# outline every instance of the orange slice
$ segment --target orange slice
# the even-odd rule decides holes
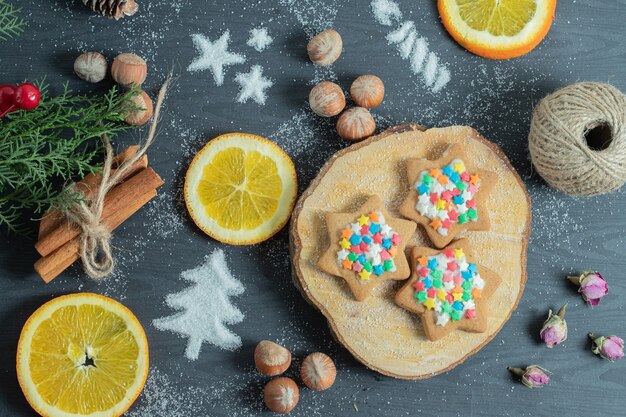
[[[556,0],[438,0],[438,9],[445,28],[456,41],[470,52],[483,57],[493,59],[507,59],[521,56],[529,52],[539,44],[547,34],[553,21],[556,7]]]
[[[268,239],[280,230],[287,222],[294,206],[297,193],[297,182],[295,168],[289,156],[275,143],[259,136],[241,133],[232,133],[220,136],[210,141],[194,158],[187,172],[184,189],[184,196],[187,208],[196,225],[210,236],[221,242],[237,245],[254,244]]]
[[[62,296],[49,301],[34,312],[23,327],[17,349],[17,374],[19,383],[29,404],[43,417],[70,417],[83,416],[116,417],[124,413],[141,393],[148,374],[148,344],[143,328],[131,311],[115,300],[95,294],[86,293]]]

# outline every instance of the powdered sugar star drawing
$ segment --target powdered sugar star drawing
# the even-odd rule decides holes
[[[199,267],[183,272],[180,277],[194,285],[180,292],[167,295],[165,302],[170,308],[182,311],[170,316],[153,320],[153,325],[159,330],[167,330],[189,338],[185,352],[185,356],[190,360],[197,360],[204,341],[226,350],[235,350],[241,346],[241,338],[225,326],[241,322],[244,317],[243,313],[229,301],[229,297],[239,295],[244,292],[244,287],[231,273],[226,262],[224,252],[220,249],[216,249]]]
[[[273,86],[273,80],[263,76],[263,68],[259,65],[253,65],[249,73],[237,73],[235,80],[240,86],[240,91],[236,100],[238,103],[245,103],[250,99],[251,99],[260,105],[264,105],[267,98],[266,90]]]
[[[246,58],[243,54],[233,53],[228,51],[228,43],[230,39],[230,33],[227,29],[219,39],[213,42],[206,36],[199,34],[195,34],[191,36],[195,47],[200,55],[194,59],[187,69],[191,72],[201,71],[207,69],[213,74],[214,80],[217,86],[223,85],[224,81],[224,68],[231,65],[240,64],[246,62]]]

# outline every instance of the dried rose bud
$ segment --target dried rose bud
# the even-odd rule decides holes
[[[579,289],[579,293],[581,293],[583,299],[591,305],[598,305],[601,299],[608,294],[608,283],[599,272],[584,272],[578,276],[568,276],[568,279],[572,282],[580,286]]]
[[[549,310],[549,314],[540,332],[540,337],[549,349],[561,343],[567,339],[568,328],[565,320],[564,317],[567,305],[566,303],[558,312],[557,314],[553,314],[552,310]]]
[[[616,336],[606,336],[594,337],[592,333],[588,335],[592,340],[592,352],[611,362],[620,359],[624,356],[624,340]]]
[[[520,368],[506,368],[511,372],[516,375],[521,377],[521,382],[529,388],[539,388],[548,383],[550,379],[548,375],[549,371],[537,365],[530,365],[524,369]]]

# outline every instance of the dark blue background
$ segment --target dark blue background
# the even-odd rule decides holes
[[[528,158],[527,139],[531,110],[541,97],[561,86],[581,80],[605,81],[626,92],[625,0],[595,0],[559,1],[553,29],[536,51],[515,60],[496,62],[470,55],[448,37],[438,19],[434,1],[399,1],[405,20],[412,20],[453,75],[445,90],[433,95],[384,38],[390,29],[375,22],[367,0],[290,0],[260,1],[141,0],[138,15],[115,22],[92,15],[78,0],[44,0],[20,3],[30,24],[23,36],[0,45],[0,83],[45,77],[56,92],[66,80],[79,91],[103,92],[113,83],[109,80],[93,88],[72,75],[72,63],[81,50],[99,50],[112,59],[117,53],[131,51],[145,57],[150,64],[146,90],[154,92],[172,67],[179,78],[169,96],[157,141],[150,151],[150,163],[167,181],[159,197],[116,232],[114,242],[120,266],[112,278],[99,284],[88,281],[76,266],[46,287],[31,269],[36,257],[32,240],[0,237],[0,416],[33,416],[18,387],[14,367],[15,348],[23,322],[42,303],[59,294],[88,290],[117,298],[134,311],[146,329],[150,343],[152,372],[145,392],[128,414],[132,416],[245,416],[263,413],[261,393],[265,380],[253,370],[252,352],[259,339],[274,339],[292,349],[297,364],[287,374],[295,376],[298,363],[308,352],[322,350],[334,356],[339,371],[333,389],[319,394],[304,390],[294,416],[330,415],[436,415],[440,416],[623,415],[626,384],[626,361],[610,364],[591,354],[587,332],[626,335],[624,318],[626,203],[624,190],[600,197],[575,200],[547,187],[532,171]],[[313,82],[333,77],[345,88],[361,73],[377,73],[387,84],[385,103],[374,111],[381,129],[402,122],[416,122],[427,126],[470,125],[501,146],[526,182],[533,200],[533,225],[528,257],[528,283],[516,313],[489,345],[454,370],[426,381],[408,382],[379,376],[355,361],[331,336],[321,315],[308,305],[291,284],[287,230],[265,243],[250,247],[225,247],[206,237],[191,224],[180,201],[180,185],[191,156],[216,134],[239,130],[274,138],[294,158],[303,190],[329,155],[347,145],[335,135],[332,123],[312,116],[305,101]],[[182,356],[186,342],[173,334],[157,331],[150,321],[174,313],[162,303],[166,294],[185,288],[179,272],[196,267],[214,247],[224,247],[234,274],[246,285],[246,293],[232,300],[248,317],[232,329],[243,338],[244,348],[230,353],[205,344],[196,363]],[[248,56],[245,64],[227,68],[225,86],[216,87],[209,72],[190,73],[185,70],[196,54],[189,35],[200,32],[214,40],[228,28],[231,33],[231,50]],[[345,53],[331,70],[320,70],[307,61],[305,47],[310,35],[331,26],[343,35]],[[233,80],[236,72],[247,72],[252,64],[260,64],[274,81],[266,106],[234,103],[238,87]],[[610,295],[596,308],[586,306],[564,275],[583,269],[599,269],[610,282]],[[569,340],[551,351],[540,345],[537,334],[548,308],[556,308],[568,301]],[[505,367],[539,363],[553,372],[550,385],[541,390],[527,390],[510,376]],[[249,29],[265,25],[276,41],[261,54],[246,46]],[[136,142],[143,136],[138,132],[116,139],[120,147]]]

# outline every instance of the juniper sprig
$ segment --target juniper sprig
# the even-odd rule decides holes
[[[0,41],[6,41],[22,33],[27,22],[18,15],[22,8],[18,8],[4,0],[0,0]]]
[[[28,230],[21,221],[24,215],[41,215],[51,207],[65,208],[80,199],[80,195],[63,191],[64,185],[91,172],[97,172],[102,161],[101,154],[102,148],[101,137],[104,133],[111,137],[131,127],[122,123],[125,111],[134,108],[131,98],[139,93],[134,88],[122,93],[114,86],[106,95],[74,95],[66,84],[62,93],[53,97],[49,96],[47,87],[42,81],[39,86],[42,95],[39,107],[32,111],[17,111],[0,120],[0,227],[10,232],[23,233]]]

